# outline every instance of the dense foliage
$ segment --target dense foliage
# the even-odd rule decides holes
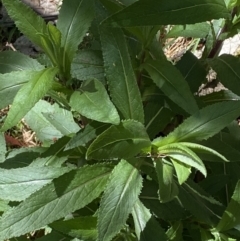
[[[233,0],[138,0],[64,0],[56,26],[45,21],[19,0],[1,0],[20,31],[44,51],[38,59],[33,59],[18,52],[6,51],[0,53],[0,110],[11,105],[6,117],[1,119],[0,153],[0,240],[52,240],[97,240],[102,241],[119,240],[222,241],[240,240],[240,165],[240,152],[239,148],[240,132],[237,119],[240,114],[240,62],[237,57],[229,55],[217,56],[223,40],[237,33],[239,26],[239,1]],[[189,50],[176,64],[167,59],[163,51],[163,44],[167,38],[180,36],[191,37],[199,41],[204,38],[206,42],[202,57],[198,59]],[[13,149],[6,147],[4,132],[19,124],[22,117],[36,134],[42,146]],[[199,85],[207,82],[206,77],[210,69],[216,71],[217,77],[226,88],[208,95],[198,95]]]

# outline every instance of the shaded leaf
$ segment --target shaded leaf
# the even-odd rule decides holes
[[[17,201],[21,201],[27,198],[33,193],[52,181],[53,179],[58,177],[71,170],[70,168],[56,167],[46,167],[42,166],[41,168],[37,169],[34,167],[27,167],[7,170],[1,169],[0,184],[0,198],[4,200]]]
[[[186,38],[190,37],[195,38],[206,38],[210,30],[210,24],[203,22],[204,23],[199,23],[191,25],[177,25],[173,26],[171,30],[166,34],[166,38],[175,38],[181,36]]]
[[[105,123],[92,122],[87,125],[78,133],[72,138],[66,146],[65,150],[73,149],[73,148],[81,146],[86,146],[87,143],[94,139],[101,133],[106,130],[109,126],[109,125]]]
[[[143,123],[144,119],[143,107],[139,90],[129,54],[126,42],[125,37],[121,29],[114,29],[101,27],[100,31],[104,63],[105,71],[108,83],[108,87],[112,101],[120,112],[120,116],[125,119],[133,119]]]
[[[217,226],[217,230],[220,231],[225,231],[235,227],[238,227],[240,223],[240,197],[239,193],[240,187],[240,181],[238,181],[237,186],[236,184],[235,190],[227,207],[220,221]]]
[[[136,201],[141,190],[142,184],[142,179],[140,174],[138,170],[130,164],[124,160],[121,161],[114,169],[111,174],[102,198],[100,204],[99,212],[98,217],[98,240],[110,241],[124,225]]]
[[[0,223],[0,241],[13,237],[17,237],[33,230],[39,229],[45,225],[63,217],[72,212],[83,207],[99,196],[102,191],[103,191],[111,170],[108,166],[103,164],[103,165],[86,166],[77,170],[74,170],[56,179],[52,182],[33,194],[18,206],[5,213],[1,218]],[[94,179],[91,177],[94,176]]]
[[[140,150],[146,147],[150,147],[150,141],[148,136],[143,125],[136,121],[131,120],[122,121],[119,126],[112,126],[102,133],[92,142],[87,151],[87,160],[92,158],[97,160],[101,159],[124,158],[134,157],[133,156],[140,152]]]
[[[0,52],[0,74],[9,73],[13,71],[29,70],[36,71],[41,70],[44,68],[37,60],[30,58],[30,57],[19,52],[13,51],[4,51]]]
[[[68,235],[72,237],[78,238],[83,240],[94,241],[96,240],[97,236],[97,228],[96,230],[97,222],[97,218],[95,217],[78,217],[76,218],[64,221],[60,221],[52,223],[50,227],[60,232]]]
[[[78,51],[74,58],[72,63],[71,66],[71,73],[73,77],[78,79],[81,80],[85,80],[95,78],[101,81],[103,81],[105,77],[104,76],[104,67],[103,62],[102,55],[101,51],[93,50],[80,50],[82,51]]]
[[[40,99],[46,94],[49,89],[51,89],[54,79],[55,76],[58,70],[55,68],[48,68],[33,74],[32,78],[28,83],[24,84],[18,92],[14,99],[14,100],[4,124],[1,129],[4,131],[12,127],[18,123],[27,113],[38,101]]]
[[[226,126],[233,120],[239,116],[240,101],[233,101],[229,102],[222,102],[211,105],[204,108],[200,110],[193,115],[187,119],[165,138],[159,138],[154,140],[153,144],[157,146],[162,146],[171,143],[185,141],[200,141],[211,137],[216,134]]]
[[[77,111],[82,115],[90,119],[95,120],[101,122],[115,124],[119,124],[120,120],[119,116],[115,107],[111,101],[106,90],[104,86],[100,81],[94,79],[92,80],[88,80],[84,81],[79,91],[75,91],[70,98],[70,106]]]
[[[177,69],[179,70],[184,78],[187,82],[192,92],[193,93],[197,92],[201,84],[206,80],[207,72],[204,66],[198,58],[193,54],[189,51],[187,51],[176,64]]]
[[[63,56],[62,61],[64,70],[63,73],[70,74],[70,65],[74,56],[74,55],[78,48],[78,46],[82,41],[94,17],[94,0],[70,0],[63,3],[61,7],[59,17],[57,23],[57,27],[60,31],[62,35],[61,45],[63,49]]]
[[[14,20],[16,25],[22,33],[28,37],[32,42],[40,47],[44,47],[42,45],[42,38],[46,37],[47,31],[47,29],[45,21],[28,6],[17,0],[4,0],[2,1],[7,10],[10,17]]]
[[[181,241],[182,239],[183,226],[181,222],[176,222],[167,230],[166,235],[168,236],[169,240],[174,241]]]
[[[168,164],[163,162],[163,160],[161,159],[157,159],[155,160],[156,164],[156,171],[158,179],[159,185],[159,190],[158,192],[160,201],[164,203],[167,202],[171,201],[174,197],[178,195],[178,188],[174,180],[173,173],[174,175],[174,168]]]
[[[218,78],[224,86],[234,92],[235,94],[240,95],[240,89],[235,87],[240,85],[240,68],[239,70],[240,59],[236,57],[231,55],[224,54],[220,56],[211,60],[208,60],[209,65],[217,72],[217,76]]]
[[[47,143],[52,143],[63,136],[60,131],[55,128],[43,115],[42,113],[45,112],[53,112],[55,111],[54,106],[49,103],[46,101],[40,100],[27,114],[24,118],[26,122],[36,134],[37,138],[42,142]]]
[[[149,60],[144,63],[143,66],[148,72],[150,76],[158,87],[163,91],[166,96],[182,108],[182,109],[191,114],[195,113],[198,109],[196,102],[193,95],[190,90],[189,86],[180,73],[172,64],[165,59],[159,60]]]
[[[214,225],[218,223],[224,210],[222,205],[211,197],[196,184],[192,181],[188,180],[188,181],[179,186],[179,193],[178,197],[183,206],[193,214],[198,220],[202,221],[207,224]],[[198,208],[195,207],[197,206]]]
[[[204,22],[209,20],[221,18],[228,18],[229,14],[224,1],[220,0],[205,0],[203,3],[201,0],[187,1],[164,0],[160,1],[156,0],[145,0],[141,1],[134,3],[128,7],[117,13],[109,17],[104,23],[105,24],[114,27],[120,27],[118,26],[126,27],[137,26],[160,25],[166,25],[171,24],[175,25],[180,24],[192,24],[200,22]]]

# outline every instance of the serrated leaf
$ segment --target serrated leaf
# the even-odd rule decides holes
[[[147,223],[151,217],[151,214],[149,210],[144,206],[142,202],[138,199],[135,203],[133,207],[132,214],[134,222],[135,230],[137,237],[140,240],[141,233],[143,232],[145,228]]]
[[[208,104],[210,103],[210,104],[218,102],[227,101],[231,101],[240,100],[240,96],[237,95],[232,92],[233,91],[227,90],[220,90],[222,91],[215,92],[202,96],[200,96],[200,99],[204,102]]]
[[[0,241],[13,237],[17,237],[30,231],[38,229],[56,220],[66,216],[67,214],[83,207],[99,196],[104,188],[112,168],[104,164],[102,165],[86,166],[77,170],[74,170],[56,179],[52,182],[33,194],[18,206],[5,213],[0,220]]]
[[[114,169],[111,174],[102,198],[100,204],[98,216],[98,240],[110,241],[124,225],[136,201],[141,190],[142,184],[142,179],[139,171],[125,160],[121,160],[121,161]]]
[[[140,150],[146,147],[150,147],[150,141],[148,136],[143,125],[137,121],[131,120],[121,122],[119,126],[112,126],[102,133],[92,142],[87,151],[86,155],[87,159],[91,159],[91,158],[99,160],[100,159],[125,158],[133,157],[133,156],[140,152]]]
[[[160,202],[164,203],[167,202],[171,201],[172,199],[178,195],[178,188],[174,180],[173,173],[174,175],[174,168],[168,164],[163,162],[163,160],[161,159],[156,159],[155,162],[156,162],[156,166],[155,166],[158,179],[159,187],[158,193],[159,195]]]
[[[176,64],[176,68],[180,71],[182,75],[187,82],[192,92],[193,93],[197,92],[199,88],[200,85],[206,80],[207,72],[205,67],[202,63],[194,54],[189,51],[187,51]]]
[[[187,218],[189,214],[183,207],[179,200],[179,199],[176,198],[169,202],[165,203],[161,203],[159,202],[159,198],[157,193],[159,188],[157,182],[155,181],[149,181],[145,180],[143,184],[143,189],[140,196],[140,199],[146,207],[152,211],[156,216],[166,221],[174,221]]]
[[[53,107],[54,107],[54,111],[52,112],[44,112],[42,113],[45,118],[59,131],[60,131],[62,135],[68,136],[78,132],[80,129],[80,128],[75,122],[73,118],[73,116],[71,112],[65,109],[61,108],[56,104],[54,104]]]
[[[0,74],[0,107],[1,109],[12,103],[15,96],[21,87],[26,83],[33,78],[35,72],[31,71],[15,71],[17,72],[13,72],[4,74]],[[18,78],[15,77],[18,76]]]
[[[90,50],[86,49],[87,50],[82,50],[77,52],[75,56],[71,65],[71,73],[73,77],[78,79],[81,80],[85,80],[95,78],[101,81],[103,81],[105,77],[104,76],[104,67],[102,55],[101,51],[94,50]]]
[[[1,169],[0,184],[0,198],[4,200],[15,201],[21,201],[27,198],[33,193],[52,181],[53,179],[58,177],[71,170],[70,168],[58,167],[42,167],[41,168],[31,167],[27,167],[7,170]]]
[[[43,115],[42,113],[45,112],[53,112],[55,111],[54,106],[47,102],[48,101],[40,100],[27,114],[24,118],[26,122],[36,134],[37,138],[42,142],[47,143],[52,143],[63,136],[60,131],[55,128]]]
[[[205,140],[211,137],[216,134],[226,126],[233,120],[239,116],[240,101],[232,101],[228,102],[223,102],[214,104],[206,107],[200,110],[193,115],[187,119],[172,132],[166,137],[162,138],[158,138],[153,141],[153,144],[157,146],[162,146],[171,143],[187,141],[192,141],[190,142]]]
[[[189,25],[177,25],[173,26],[171,30],[166,34],[166,38],[175,38],[181,36],[186,38],[190,37],[195,38],[206,38],[210,30],[210,24],[203,22],[204,23],[200,23]]]
[[[228,162],[228,160],[222,155],[218,152],[210,148],[199,144],[187,142],[181,142],[181,145],[183,145],[196,151],[197,152],[208,152],[210,154],[214,155],[218,157],[224,161]]]
[[[104,123],[92,122],[87,125],[86,125],[84,129],[83,129],[72,138],[66,146],[65,150],[73,149],[73,148],[81,146],[86,146],[86,144],[95,138],[101,133],[106,130],[109,126],[109,124]]]
[[[240,85],[240,71],[239,66],[240,62],[239,58],[236,57],[231,55],[225,54],[221,55],[221,56],[208,61],[209,65],[213,68],[213,70],[217,72],[217,76],[221,81],[222,84],[227,88],[234,92],[235,94],[240,95],[240,89],[235,87]]]
[[[166,25],[170,24],[174,25],[181,24],[192,24],[200,22],[204,22],[209,20],[221,18],[228,18],[229,14],[224,1],[220,0],[205,0],[203,3],[201,0],[187,1],[163,0],[161,1],[155,0],[145,0],[141,1],[134,3],[128,7],[117,13],[109,17],[105,22],[105,24],[114,27],[128,27],[137,26],[160,25]]]
[[[2,1],[7,10],[10,17],[14,20],[16,25],[22,33],[28,37],[32,42],[41,47],[42,47],[42,44],[40,35],[45,36],[47,32],[46,28],[46,24],[44,20],[38,15],[28,6],[17,0],[4,0]]]
[[[175,103],[181,107],[182,109],[191,114],[195,113],[198,109],[196,102],[192,93],[191,92],[189,87],[180,72],[169,62],[165,58],[160,60],[148,60],[143,64],[143,68],[145,68],[156,85],[163,91],[165,95]]]
[[[11,107],[7,117],[1,129],[3,131],[4,131],[12,127],[18,123],[27,113],[38,101],[40,99],[46,94],[49,89],[51,89],[54,79],[55,76],[58,71],[56,68],[48,68],[33,74],[32,78],[28,83],[24,84],[18,92],[13,101],[13,103]]]
[[[112,101],[120,112],[120,116],[125,119],[133,119],[138,121],[142,123],[144,122],[144,116],[142,102],[136,78],[133,69],[126,42],[125,37],[121,29],[115,29],[100,27],[100,31],[103,54],[104,63],[105,71],[108,82],[108,87]]]
[[[72,238],[68,237],[65,235],[59,232],[52,230],[51,233],[46,235],[42,237],[37,239],[37,241],[51,241],[49,240],[54,241],[74,241]],[[19,240],[19,241],[29,241],[29,239],[25,240]],[[18,240],[19,239],[15,239],[13,240],[10,241],[18,241]],[[78,240],[74,240],[76,241]]]
[[[173,164],[177,175],[178,181],[180,185],[184,183],[188,178],[191,173],[191,166],[181,162],[172,158],[171,159],[171,160]]]
[[[60,221],[52,223],[50,227],[60,232],[68,235],[72,237],[78,238],[82,240],[95,241],[97,238],[97,231],[96,227],[97,225],[97,218],[95,217],[85,216],[87,217],[79,217],[72,219],[64,221]]]
[[[59,17],[57,23],[57,27],[60,31],[62,35],[61,45],[63,49],[63,56],[62,61],[64,70],[63,73],[70,74],[70,65],[73,59],[73,57],[78,48],[78,46],[82,41],[94,17],[94,0],[70,0],[63,3],[61,7]]]
[[[176,222],[167,230],[166,235],[168,236],[169,240],[174,241],[181,241],[182,239],[183,226],[181,222]]]
[[[207,173],[206,168],[203,162],[202,161],[192,150],[185,146],[180,143],[172,143],[174,144],[169,144],[165,146],[158,148],[159,153],[167,156],[174,159],[178,160],[178,161],[193,167],[200,171],[206,178]]]
[[[152,139],[161,131],[165,128],[170,121],[173,115],[170,109],[163,107],[161,103],[152,101],[147,103],[144,109],[145,111],[145,122],[146,130],[150,138],[151,139]]]
[[[240,223],[240,197],[239,193],[240,187],[240,181],[238,181],[234,192],[228,205],[220,221],[217,226],[217,230],[220,231],[225,231],[235,227],[238,227]]]
[[[119,124],[120,118],[115,107],[111,101],[106,90],[104,86],[100,81],[95,79],[91,80],[84,81],[79,91],[75,91],[70,98],[70,106],[77,111],[82,115],[90,119],[95,120],[101,122],[115,124]]]
[[[0,52],[0,73],[2,74],[9,73],[15,71],[29,70],[36,71],[41,70],[44,68],[37,60],[30,58],[30,57],[19,52],[13,51],[2,51],[4,52]]]
[[[5,138],[3,133],[0,133],[0,163],[4,162],[5,161],[6,151],[7,153],[6,144]]]
[[[219,221],[224,210],[223,205],[211,197],[197,185],[197,184],[190,180],[187,181],[180,186],[179,187],[179,193],[178,197],[180,201],[184,208],[188,210],[200,221],[204,221],[204,223],[212,225],[216,225]],[[198,208],[195,207],[197,206]]]

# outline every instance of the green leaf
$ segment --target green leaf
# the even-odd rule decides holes
[[[90,119],[95,120],[101,122],[115,124],[119,124],[120,120],[119,116],[115,107],[111,101],[106,90],[104,86],[100,81],[95,79],[89,80],[84,81],[79,91],[75,91],[72,95],[70,99],[70,106],[77,111],[82,115]]]
[[[64,221],[60,221],[52,223],[50,227],[62,233],[69,235],[69,236],[78,238],[82,240],[95,241],[97,238],[97,228],[96,230],[97,222],[97,218],[88,216],[86,217],[79,217],[72,219]]]
[[[111,170],[108,165],[102,165],[86,166],[77,170],[74,170],[56,179],[52,182],[33,194],[18,206],[5,213],[0,220],[0,241],[13,237],[17,237],[30,231],[38,229],[56,220],[61,218],[74,211],[83,207],[99,196],[102,191],[103,191]]]
[[[1,169],[0,184],[0,198],[4,200],[15,201],[22,201],[41,188],[52,181],[52,179],[56,178],[71,170],[70,168],[58,167],[44,167],[39,168],[33,167],[27,167],[7,170]]]
[[[5,156],[7,151],[6,146],[5,138],[3,133],[0,133],[0,163],[4,162],[5,160]]]
[[[117,126],[112,126],[105,131],[101,134],[92,142],[87,151],[87,159],[91,159],[91,158],[99,160],[103,159],[122,158],[127,158],[132,157],[138,153],[139,153],[141,149],[145,148],[150,146],[150,141],[148,136],[143,125],[137,121],[131,120],[127,120],[122,122]]]
[[[16,25],[22,33],[28,37],[33,43],[41,47],[43,47],[42,45],[42,41],[40,36],[44,36],[46,37],[47,30],[45,21],[30,8],[28,6],[17,0],[4,0],[2,1],[7,10],[10,17],[14,20]]]
[[[158,148],[158,150],[161,155],[165,155],[172,158],[177,160],[182,163],[186,164],[195,168],[198,170],[206,177],[207,173],[206,168],[202,161],[192,150],[185,146],[180,143],[172,143],[174,144],[169,144],[165,146]]]
[[[133,218],[134,220],[135,230],[138,240],[143,241],[167,240],[167,238],[163,229],[158,225],[156,221],[153,217],[150,212],[142,203],[139,199],[135,202],[135,204],[132,211]]]
[[[139,171],[125,160],[121,160],[121,161],[114,169],[111,174],[102,198],[100,204],[98,216],[98,240],[110,241],[124,225],[136,201],[141,190],[142,184],[142,179]]]
[[[217,230],[220,231],[225,231],[235,227],[238,227],[240,223],[240,197],[239,193],[240,187],[240,181],[238,181],[237,186],[236,184],[235,190],[227,207],[220,221],[217,226]]]
[[[145,106],[144,111],[145,109],[145,122],[146,130],[150,138],[151,139],[152,139],[164,129],[171,120],[171,119],[173,115],[171,111],[167,108],[163,107],[161,103],[151,101],[153,102],[148,102]]]
[[[187,181],[180,186],[179,187],[179,193],[178,197],[180,201],[184,208],[190,211],[197,219],[197,220],[202,221],[206,224],[215,225],[218,223],[224,210],[223,211],[223,206],[217,201],[211,197],[197,185],[197,184],[190,180]]]
[[[165,58],[160,60],[148,60],[142,65],[147,71],[157,86],[163,91],[165,95],[187,112],[191,114],[195,113],[198,109],[196,102],[192,93],[191,92],[189,87],[180,72],[169,62]]]
[[[63,57],[62,61],[64,70],[63,72],[67,74],[70,73],[70,65],[73,59],[74,55],[78,48],[78,46],[82,41],[94,17],[94,0],[70,0],[63,3],[61,7],[59,17],[57,23],[57,27],[60,31],[62,35],[61,45],[63,49]]]
[[[159,198],[157,193],[158,191],[159,186],[158,188],[157,182],[145,180],[143,184],[143,189],[140,196],[140,199],[146,207],[152,211],[157,217],[166,221],[174,221],[182,219],[187,219],[185,218],[189,217],[189,213],[184,209],[180,201],[176,198],[169,202],[165,203],[161,203],[159,202]]]
[[[156,171],[158,179],[159,185],[159,191],[158,191],[160,202],[164,203],[167,202],[171,201],[172,199],[178,195],[178,188],[174,180],[173,173],[174,175],[174,168],[170,165],[166,163],[165,164],[161,158],[155,160],[156,164]]]
[[[181,73],[184,78],[187,82],[192,92],[193,93],[197,92],[201,84],[206,81],[207,72],[204,66],[200,60],[193,54],[189,51],[188,50],[178,62],[177,62],[176,66],[177,68]]]
[[[182,239],[183,226],[181,222],[176,222],[167,230],[166,235],[168,236],[169,240],[174,241],[181,241]]]
[[[221,56],[208,61],[209,65],[217,72],[217,76],[221,81],[222,84],[227,88],[234,92],[235,94],[240,95],[240,91],[238,87],[237,89],[236,86],[239,86],[240,82],[240,68],[239,70],[240,59],[236,57],[231,55],[223,54]]]
[[[75,56],[71,65],[71,73],[73,77],[78,79],[81,80],[85,80],[95,78],[101,81],[103,81],[105,77],[104,76],[104,66],[101,51],[94,50],[90,50],[86,49],[87,50],[82,50],[77,52]]]
[[[179,142],[184,141],[192,141],[190,142],[205,140],[211,137],[216,134],[226,126],[233,120],[239,116],[240,101],[231,101],[229,102],[222,102],[211,105],[204,108],[200,110],[193,115],[187,119],[165,138],[159,138],[154,140],[153,144],[157,146],[162,146],[171,143]]]
[[[222,91],[215,92],[202,96],[200,96],[200,99],[204,102],[208,104],[210,103],[211,104],[216,103],[214,102],[231,101],[240,100],[240,96],[237,95],[232,92],[233,91],[227,90],[220,90]]]
[[[87,143],[94,139],[100,134],[108,128],[109,126],[108,124],[95,122],[92,122],[87,125],[78,133],[72,138],[66,146],[65,150],[73,149],[73,148],[81,146],[86,146]]]
[[[171,158],[171,160],[175,169],[179,184],[182,185],[188,178],[191,173],[191,166],[174,159],[175,158]]]
[[[144,0],[142,1],[138,1],[130,6],[115,14],[109,17],[104,23],[105,24],[114,27],[127,27],[138,26],[161,25],[166,25],[170,24],[174,25],[181,24],[193,24],[195,23],[209,21],[213,19],[224,18],[228,18],[230,17],[224,1],[220,0],[205,0],[203,3],[201,0],[187,1],[164,0],[160,1],[156,0]]]
[[[44,68],[38,61],[27,56],[19,52],[13,51],[2,51],[4,52],[0,52],[0,72],[1,74],[8,73],[15,71],[28,70],[36,71],[41,70]]]
[[[37,241],[50,241],[48,240],[55,241],[73,241],[72,238],[68,237],[67,236],[53,230],[52,230],[50,234],[47,234],[47,235],[37,239]],[[10,241],[19,241],[18,240],[19,239],[15,239],[13,240]],[[27,241],[30,239],[28,239],[26,240]],[[22,240],[19,240],[20,241],[22,241]],[[26,241],[25,240],[23,240],[23,241]],[[77,241],[76,239],[75,241]]]
[[[58,71],[56,68],[48,68],[41,71],[35,73],[32,77],[33,77],[28,83],[24,84],[15,97],[14,100],[4,124],[1,129],[4,131],[12,127],[18,123],[27,113],[38,101],[40,99],[46,94],[49,89],[51,89],[54,79],[55,76]]]
[[[207,152],[218,157],[224,161],[228,162],[228,160],[222,155],[216,151],[212,149],[205,146],[194,143],[186,142],[181,142],[181,145],[185,145],[184,146],[192,149],[196,151],[197,152]]]
[[[35,73],[35,72],[26,70],[28,71],[18,71],[5,74],[0,74],[0,107],[1,109],[7,106],[12,103],[15,96],[21,87],[30,80],[32,79]],[[16,77],[17,75],[17,79]]]
[[[190,37],[195,38],[206,38],[210,30],[210,24],[203,22],[204,23],[199,23],[191,25],[177,25],[173,26],[171,30],[167,33],[166,38],[175,38],[181,36],[186,38]]]
[[[132,214],[134,221],[135,230],[138,240],[140,240],[140,236],[142,232],[143,232],[145,228],[147,223],[151,217],[151,214],[149,210],[144,206],[142,202],[138,199],[135,203],[133,207]]]
[[[54,113],[55,111],[55,107],[58,105],[52,105],[46,101],[42,100],[41,100],[37,102],[37,103],[27,114],[24,118],[26,122],[36,134],[36,136],[41,142],[46,143],[52,143],[57,139],[61,138],[63,136],[60,131],[55,128],[43,115],[43,112],[50,112]]]
[[[125,37],[121,29],[115,29],[100,27],[100,31],[103,54],[104,63],[105,71],[108,82],[108,87],[112,101],[120,112],[120,116],[125,119],[133,119],[143,123],[144,119],[143,107],[139,90],[129,54]]]
[[[80,129],[80,128],[74,120],[71,112],[65,109],[61,108],[55,103],[53,106],[54,110],[53,112],[44,112],[42,113],[45,118],[59,131],[64,135],[67,136],[77,133]]]

